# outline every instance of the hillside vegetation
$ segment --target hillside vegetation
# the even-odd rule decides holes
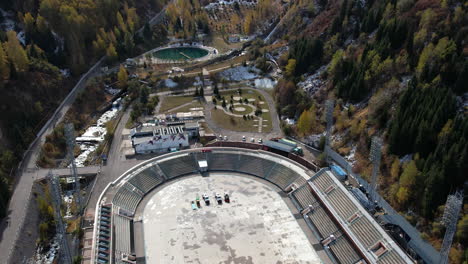
[[[160,10],[167,0],[146,0],[132,1],[110,0],[81,0],[77,1],[55,0],[5,0],[0,3],[0,8],[11,15],[7,17],[0,16],[0,22],[14,22],[14,28],[0,28],[0,103],[2,112],[0,119],[0,218],[4,216],[9,197],[9,187],[13,182],[15,169],[24,152],[41,127],[55,110],[77,80],[78,76],[86,70],[103,55],[107,55],[107,61],[111,63],[136,53],[146,40],[134,33],[150,18]],[[152,28],[145,31],[152,36]]]
[[[284,18],[291,27],[283,29],[282,38],[289,46],[289,51],[278,55],[285,73],[275,90],[281,114],[298,118],[299,124],[292,131],[302,137],[323,131],[324,101],[329,98],[335,98],[333,147],[345,156],[354,151],[354,170],[368,177],[371,171],[370,163],[367,158],[372,136],[381,136],[385,141],[383,163],[380,169],[380,191],[393,206],[404,214],[438,248],[444,233],[440,218],[447,195],[458,189],[463,189],[468,176],[468,121],[462,103],[463,97],[468,91],[468,18],[466,1],[442,0],[356,1],[309,1],[303,0],[292,6]],[[466,243],[468,238],[468,206],[465,202],[465,209],[459,223],[455,244],[451,254],[452,264],[467,261]],[[317,78],[324,84],[308,95],[298,85],[321,66],[326,66]]]

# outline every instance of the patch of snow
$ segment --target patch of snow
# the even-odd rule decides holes
[[[55,50],[54,51],[55,55],[56,54],[60,52],[60,50],[64,50],[64,38],[60,37],[58,34],[53,31],[51,31],[52,35],[53,35],[54,39],[58,45],[57,45]]]
[[[115,95],[121,91],[120,89],[116,89],[111,87],[112,86],[109,86],[105,88],[105,91],[110,94],[113,95]]]
[[[60,69],[61,74],[65,77],[69,77],[71,75],[70,73],[70,69]]]
[[[80,144],[80,148],[82,151],[82,152],[79,156],[75,158],[76,167],[84,167],[85,165],[86,160],[87,160],[89,155],[94,152],[97,148],[98,144]]]
[[[221,76],[221,77],[231,81],[236,81],[249,80],[257,78],[259,76],[260,70],[254,67],[248,66],[238,66],[236,67],[230,68],[218,74]]]
[[[112,108],[101,115],[97,121],[95,126],[89,126],[86,130],[81,136],[76,138],[81,151],[80,155],[74,159],[77,167],[85,167],[85,162],[88,158],[89,155],[95,151],[100,143],[104,141],[107,130],[105,126],[107,122],[113,119],[117,114],[120,109],[121,98],[114,101]]]
[[[347,156],[345,156],[345,158],[351,166],[355,166],[354,165],[356,161],[355,158],[356,150],[356,146],[354,145]]]
[[[72,216],[71,209],[71,205],[73,201],[73,192],[71,191],[67,191],[63,196],[63,202],[65,203],[66,207],[66,212],[64,217],[65,219],[73,217]]]
[[[193,86],[202,86],[203,83],[199,76],[196,76],[195,79],[195,83],[194,81]]]
[[[307,77],[306,77],[304,81],[298,83],[298,87],[302,89],[306,92],[311,96],[313,96],[324,84],[324,83],[320,76],[327,69],[327,65],[323,65],[325,66],[320,67],[315,73]]]
[[[47,252],[42,254],[43,249],[42,247],[38,247],[34,258],[34,263],[49,264],[55,263],[54,262],[55,258],[59,255],[60,246],[59,241],[61,240],[61,236],[57,235],[51,240],[53,241],[50,246],[50,248]]]
[[[168,80],[167,78],[164,82],[164,85],[169,88],[173,88],[178,86],[178,83],[174,82],[173,80],[168,78]]]
[[[404,156],[400,159],[400,164],[403,164],[408,162],[412,160],[413,154],[408,154]]]
[[[276,80],[272,80],[268,78],[263,78],[261,79],[255,79],[255,87],[257,88],[268,89],[272,89],[276,86],[277,82]]]
[[[26,45],[25,32],[23,31],[21,31],[17,33],[17,37],[20,43],[25,46]]]

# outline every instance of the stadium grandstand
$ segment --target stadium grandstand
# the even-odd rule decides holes
[[[360,263],[415,263],[412,259],[405,253],[339,180],[330,169],[324,168],[315,173],[304,166],[280,155],[261,150],[256,150],[225,147],[218,147],[207,149],[192,149],[163,155],[144,162],[127,171],[116,180],[108,185],[100,196],[96,207],[93,243],[93,256],[92,263],[145,263],[144,259],[137,259],[134,224],[142,219],[134,219],[136,211],[144,197],[157,187],[183,176],[216,172],[243,174],[257,177],[272,183],[286,193],[310,229],[324,249],[331,262],[347,264]],[[206,162],[207,168],[201,169],[199,164]]]

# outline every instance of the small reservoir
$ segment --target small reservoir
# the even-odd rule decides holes
[[[162,49],[158,50],[153,53],[153,56],[159,59],[166,60],[191,60],[200,58],[205,56],[209,54],[208,50],[202,48],[194,47],[178,47],[176,48],[170,48]]]

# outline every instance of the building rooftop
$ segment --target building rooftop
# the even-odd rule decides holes
[[[278,142],[268,140],[263,143],[263,144],[268,147],[283,151],[288,153],[293,151],[295,147]]]

